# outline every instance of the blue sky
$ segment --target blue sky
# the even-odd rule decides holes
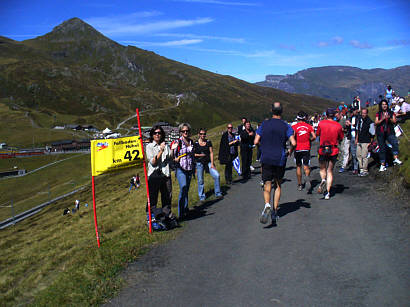
[[[110,38],[124,45],[131,45],[154,52],[165,57],[217,73],[229,75],[251,82],[262,81],[267,74],[289,74],[311,67],[334,65],[345,65],[363,68],[390,68],[410,64],[410,1],[364,1],[358,0],[330,1],[317,0],[303,1],[199,0],[132,0],[118,1],[114,0],[66,1],[16,1],[0,0],[0,34],[19,41],[39,36],[51,31],[53,27],[72,17],[79,17]]]

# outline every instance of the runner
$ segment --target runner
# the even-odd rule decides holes
[[[256,132],[255,145],[260,144],[261,148],[262,179],[264,183],[264,189],[263,193],[265,205],[260,218],[260,222],[264,224],[267,223],[270,210],[271,212],[272,224],[276,224],[278,217],[277,211],[281,193],[281,184],[285,171],[286,159],[290,151],[286,152],[286,143],[289,139],[292,147],[296,146],[293,129],[285,122],[280,118],[283,111],[282,106],[280,102],[275,102],[272,106],[272,112],[273,114],[271,119],[263,122]],[[273,211],[270,203],[271,199],[272,180],[275,190],[274,192]]]
[[[336,163],[338,154],[339,152],[338,145],[343,139],[344,135],[342,130],[342,126],[337,122],[333,120],[336,113],[336,109],[327,109],[326,113],[327,119],[322,120],[319,124],[316,135],[320,137],[319,156],[319,164],[320,170],[321,182],[318,189],[318,193],[323,193],[325,188],[328,189],[324,199],[330,199],[330,192],[333,181],[333,169]]]
[[[298,184],[298,189],[300,192],[303,188],[302,181],[302,162],[306,178],[305,186],[308,193],[309,193],[311,188],[310,167],[310,155],[311,143],[316,137],[313,127],[306,122],[307,118],[307,114],[301,110],[297,116],[297,123],[292,126],[296,142],[296,147],[294,155],[296,164],[296,172]]]

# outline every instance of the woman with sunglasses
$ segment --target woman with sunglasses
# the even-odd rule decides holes
[[[233,132],[233,126],[230,122],[227,126],[227,131],[222,134],[221,138],[218,158],[221,164],[225,164],[225,182],[228,184],[232,184],[232,168],[233,164],[232,163],[238,155],[238,146],[240,141],[235,136]]]
[[[380,148],[379,152],[380,162],[381,163],[379,171],[383,172],[387,170],[386,165],[386,140],[392,145],[393,161],[393,165],[399,165],[403,163],[398,159],[399,151],[398,141],[397,140],[394,129],[394,125],[396,124],[396,115],[389,108],[387,99],[383,99],[379,104],[379,111],[376,115],[375,120],[377,141]]]
[[[183,123],[178,126],[180,134],[180,138],[176,141],[171,144],[171,149],[174,155],[174,160],[176,163],[176,176],[179,184],[180,190],[178,202],[178,216],[180,220],[183,220],[186,215],[188,211],[188,194],[191,180],[194,169],[194,162],[193,141],[189,138],[191,127],[188,123]]]
[[[196,165],[198,185],[198,190],[199,198],[201,202],[205,201],[204,184],[204,171],[211,174],[214,180],[214,190],[216,198],[221,198],[222,194],[220,188],[220,177],[218,172],[214,164],[214,159],[212,143],[211,141],[206,139],[206,129],[201,128],[199,132],[199,138],[194,144],[194,153]]]
[[[150,142],[146,147],[146,156],[148,160],[148,183],[150,200],[151,212],[153,212],[157,205],[159,192],[161,192],[161,196],[162,208],[166,208],[171,212],[172,187],[172,183],[170,169],[170,163],[173,157],[173,154],[169,147],[165,142],[165,133],[161,126],[154,126],[150,131]]]

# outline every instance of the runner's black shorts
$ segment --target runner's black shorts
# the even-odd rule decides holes
[[[319,162],[325,162],[329,161],[333,162],[333,164],[334,166],[337,161],[337,155],[330,156],[328,155],[319,155]]]
[[[273,181],[274,179],[279,180],[280,180],[284,177],[285,171],[285,166],[277,166],[266,164],[262,164],[262,181],[264,182],[269,181]]]
[[[308,166],[310,165],[310,151],[297,151],[294,153],[295,161],[297,166],[301,166],[303,162],[303,165]]]

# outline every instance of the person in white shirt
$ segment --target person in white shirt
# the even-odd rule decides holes
[[[171,211],[172,189],[172,183],[170,169],[170,163],[173,158],[173,154],[169,147],[165,142],[165,133],[161,126],[154,126],[150,131],[150,142],[146,147],[146,155],[148,162],[148,182],[150,202],[151,210],[157,206],[159,192],[161,192],[161,198],[162,208],[167,207]]]

